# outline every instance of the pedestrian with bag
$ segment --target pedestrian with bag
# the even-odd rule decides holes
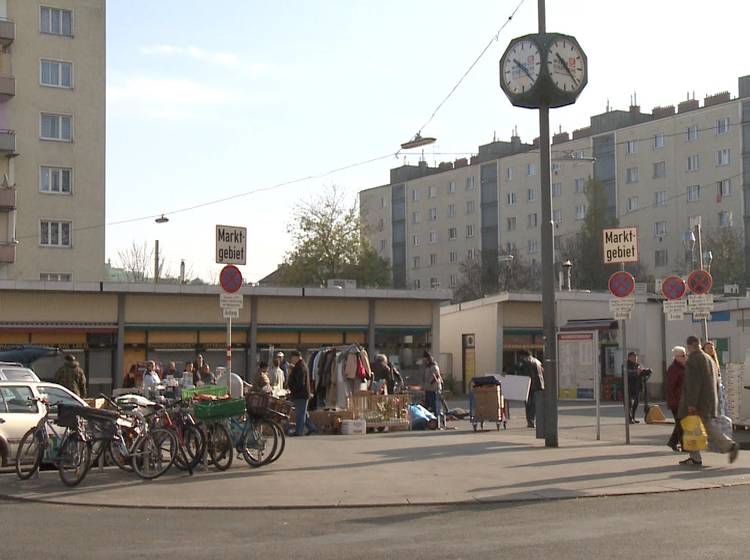
[[[682,441],[682,436],[683,432],[678,412],[685,372],[685,363],[687,359],[686,349],[682,346],[677,346],[672,349],[673,361],[667,369],[666,378],[666,395],[667,405],[675,420],[675,426],[667,444],[673,451],[679,452]]]
[[[730,437],[723,433],[717,419],[719,415],[719,404],[718,400],[719,380],[715,362],[701,349],[700,340],[694,336],[690,336],[687,340],[688,357],[685,366],[685,374],[678,414],[684,424],[695,423],[695,418],[685,418],[690,416],[699,418],[710,438],[721,453],[729,453],[729,464],[736,462],[740,446]],[[680,462],[682,466],[702,466],[702,458],[700,449],[690,450],[690,457]]]
[[[518,352],[521,358],[518,367],[518,374],[529,377],[531,381],[528,396],[525,405],[525,409],[527,421],[527,427],[532,428],[536,428],[536,406],[541,394],[545,387],[544,378],[544,369],[540,361],[533,356],[528,350],[523,349]]]
[[[64,365],[56,371],[55,382],[65,387],[80,397],[85,398],[87,395],[87,382],[84,372],[76,358],[71,353],[64,356]]]
[[[445,429],[445,420],[444,411],[442,411],[442,399],[443,381],[437,361],[429,352],[425,351],[423,355],[424,379],[423,377],[424,384],[426,408],[434,413],[437,418],[438,425],[438,429]]]
[[[295,422],[296,426],[295,433],[290,435],[300,436],[305,434],[305,426],[308,430],[307,435],[317,432],[317,428],[310,418],[308,412],[308,404],[313,395],[311,390],[310,379],[308,368],[303,359],[300,352],[295,350],[290,353],[290,363],[292,367],[288,377],[288,384],[290,395],[295,411]]]

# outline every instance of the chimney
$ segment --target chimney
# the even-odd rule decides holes
[[[464,167],[468,166],[468,162],[467,158],[460,158],[455,160],[454,164],[454,168],[457,168]]]
[[[719,104],[729,102],[731,98],[730,92],[726,91],[712,95],[704,97],[704,107],[714,106]]]
[[[591,136],[591,127],[586,127],[578,129],[577,129],[573,131],[572,136],[573,140],[577,139]]]
[[[675,115],[675,106],[673,105],[666,106],[654,107],[652,111],[652,115],[654,119],[659,119]]]
[[[683,113],[699,109],[700,105],[699,101],[695,99],[689,99],[679,103],[677,109],[678,113]]]
[[[558,133],[553,135],[552,140],[552,145],[557,144],[569,141],[570,137],[568,132],[560,132]]]

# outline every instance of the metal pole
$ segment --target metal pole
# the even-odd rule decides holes
[[[702,242],[702,228],[700,222],[695,225],[695,234],[697,242],[699,265],[700,270],[705,270],[704,266],[704,262]],[[705,343],[708,339],[709,335],[708,330],[708,320],[704,318],[702,322],[703,332],[703,342]]]
[[[556,326],[554,252],[554,229],[552,219],[550,139],[549,120],[549,107],[543,106],[539,108],[540,141],[540,174],[542,214],[542,293],[543,314],[545,387],[544,394],[544,417],[545,447],[558,447],[558,391],[556,357]],[[538,0],[538,14],[539,34],[546,33],[546,13],[545,0]]]
[[[626,323],[626,319],[619,322],[622,334],[623,372],[623,399],[625,415],[625,443],[630,445],[630,414],[629,391],[629,384],[627,370],[627,346]],[[625,265],[621,263],[621,270],[625,271]]]
[[[600,380],[601,376],[599,371],[597,355],[599,347],[598,332],[594,331],[593,336],[594,377],[595,383],[594,382],[596,419],[596,439],[598,442],[601,438],[600,405],[600,399],[601,387]]]
[[[226,377],[228,394],[231,396],[231,382],[232,360],[232,318],[228,316],[227,321],[227,341],[226,364]]]
[[[159,279],[159,240],[155,240],[154,269],[154,283],[158,283]]]

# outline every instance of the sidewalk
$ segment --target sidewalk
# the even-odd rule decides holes
[[[622,445],[621,407],[610,407],[603,411],[603,441],[595,441],[590,407],[572,404],[560,408],[560,448],[548,450],[526,425],[520,409],[515,409],[507,431],[473,432],[468,422],[450,423],[458,429],[441,432],[402,432],[356,436],[316,436],[288,439],[286,450],[278,463],[252,470],[238,457],[229,471],[222,473],[210,468],[191,477],[174,470],[150,483],[116,469],[93,470],[78,488],[63,487],[55,471],[42,472],[39,479],[23,482],[12,475],[0,475],[0,497],[66,504],[130,507],[201,508],[369,507],[378,506],[485,503],[662,492],[711,488],[750,483],[750,452],[741,452],[738,461],[730,466],[725,456],[706,452],[702,470],[677,466],[683,455],[674,453],[664,445],[672,426],[639,424],[632,427],[633,445]]]

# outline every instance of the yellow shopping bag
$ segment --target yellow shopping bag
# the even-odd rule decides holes
[[[708,447],[707,435],[704,424],[699,416],[695,415],[689,415],[681,420],[681,425],[683,429],[683,442],[682,449],[685,451],[699,451],[704,450]]]

